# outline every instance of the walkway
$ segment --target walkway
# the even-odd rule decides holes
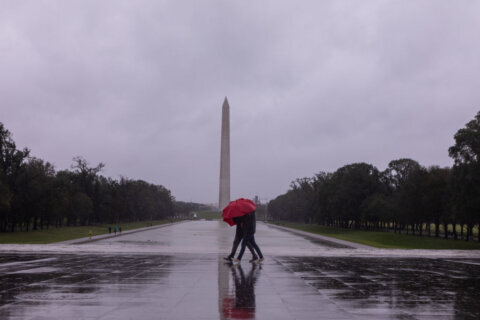
[[[262,224],[258,226],[258,241],[267,258],[261,266],[244,261],[238,266],[226,265],[222,258],[230,248],[235,230],[218,221],[193,221],[79,245],[18,246],[2,245],[0,260],[0,319],[275,319],[478,319],[480,315],[480,254],[476,252],[431,252],[425,258],[426,251],[413,251],[411,256],[406,254],[407,250],[395,251],[390,250],[338,248]]]

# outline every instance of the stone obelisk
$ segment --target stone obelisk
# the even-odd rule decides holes
[[[226,96],[222,108],[222,116],[221,139],[220,169],[219,201],[219,210],[221,210],[229,204],[230,200],[230,133],[229,110],[229,106],[228,101]]]

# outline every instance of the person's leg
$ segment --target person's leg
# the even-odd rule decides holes
[[[257,254],[255,252],[254,248],[251,243],[250,240],[247,244],[247,248],[248,248],[252,255],[252,260],[257,260],[258,258]]]
[[[261,260],[262,258],[263,260],[263,255],[259,247],[256,243],[255,240],[254,235],[251,235],[250,240],[249,238],[250,242],[257,252]]]
[[[231,252],[229,256],[230,258],[234,258],[235,254],[240,243],[242,239],[243,238],[236,235],[233,243]]]
[[[251,235],[244,234],[242,241],[241,248],[240,252],[237,258],[239,260],[241,260],[243,256],[244,252],[248,242],[249,242],[250,238]]]

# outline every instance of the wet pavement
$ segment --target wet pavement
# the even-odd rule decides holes
[[[235,230],[217,221],[194,221],[80,245],[58,246],[0,246],[0,319],[277,319],[480,319],[480,257],[477,251],[454,253],[432,252],[425,258],[415,250],[412,258],[404,254],[382,254],[383,250],[368,250],[333,247],[329,243],[307,238],[259,224],[257,240],[267,259],[260,265],[243,262],[237,266],[226,264],[222,258],[229,251]],[[247,251],[243,260],[248,260],[251,254]]]

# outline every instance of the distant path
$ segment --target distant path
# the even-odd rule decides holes
[[[177,221],[179,222],[168,223],[146,227],[129,230],[115,233],[112,231],[111,233],[99,235],[92,236],[92,238],[87,237],[58,242],[52,243],[52,245],[75,244],[83,244],[106,239],[119,237],[130,234],[140,232],[166,227],[185,222],[186,221]]]
[[[480,319],[480,251],[440,250],[400,250],[368,248],[353,249],[332,241],[301,234],[262,223],[258,223],[256,238],[266,258],[261,265],[249,263],[251,253],[247,252],[239,265],[228,264],[223,258],[229,251],[236,230],[221,221],[187,221],[182,223],[141,230],[82,244],[30,245],[0,245],[0,319],[86,319],[99,320],[154,319],[180,320],[243,319],[310,320],[314,319],[359,320],[409,319]]]
[[[228,254],[231,248],[235,232],[234,228],[221,221],[202,221],[197,220],[133,230],[132,232],[123,232],[121,236],[107,236],[94,241],[74,240],[81,244],[59,243],[44,245],[36,245],[4,244],[0,245],[0,252],[27,252],[68,254],[72,253],[99,254],[199,254],[204,255],[211,254],[223,256]],[[317,257],[394,257],[439,258],[480,258],[480,250],[429,250],[407,249],[379,249],[303,232],[290,229],[286,229],[263,223],[258,223],[255,238],[265,256],[298,257],[302,256]],[[246,258],[250,258],[250,253],[246,252]]]
[[[325,236],[312,233],[304,231],[298,230],[292,228],[284,227],[272,224],[268,224],[268,226],[286,231],[307,237],[316,239],[324,241],[327,243],[332,243],[337,244],[346,248],[363,249],[370,249],[374,248],[374,247],[353,242],[348,241]]]

